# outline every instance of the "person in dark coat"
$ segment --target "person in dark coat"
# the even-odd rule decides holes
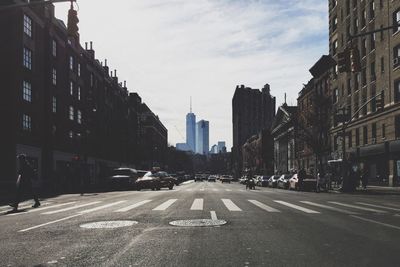
[[[31,207],[36,208],[40,206],[40,203],[38,197],[33,189],[32,183],[32,179],[35,179],[35,172],[31,165],[28,162],[25,155],[21,154],[18,155],[19,167],[16,184],[16,195],[15,202],[9,205],[15,208],[12,210],[16,211],[18,210],[18,206],[20,202],[22,197],[26,194],[33,198],[36,203]]]
[[[298,181],[299,187],[298,185],[299,190],[303,190],[304,186],[304,180],[306,177],[306,173],[304,169],[305,168],[301,168],[299,172],[298,173]]]

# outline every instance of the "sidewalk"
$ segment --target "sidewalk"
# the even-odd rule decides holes
[[[351,192],[347,193],[347,194],[374,195],[399,195],[400,197],[400,187],[396,187],[378,186],[367,186],[367,189],[363,189],[362,187],[357,187],[355,192]],[[344,193],[346,192],[341,192],[336,190],[332,190],[329,192],[340,193]]]

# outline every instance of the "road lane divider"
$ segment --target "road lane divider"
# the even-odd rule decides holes
[[[356,202],[356,204],[358,204],[371,207],[377,208],[388,209],[386,210],[400,211],[400,209],[396,208],[383,206],[372,204],[361,202]]]
[[[152,201],[153,200],[145,200],[138,202],[128,206],[114,211],[115,212],[126,212],[135,208],[139,207]]]
[[[249,202],[262,209],[269,212],[280,212],[280,211],[274,208],[264,204],[256,200],[248,200]]]
[[[242,211],[242,209],[241,209],[229,199],[221,199],[223,203],[229,211]]]
[[[312,202],[308,201],[301,201],[299,202],[314,206],[330,210],[338,212],[343,213],[350,215],[351,214],[355,215],[359,213],[351,211],[350,211],[334,207],[322,204]]]
[[[203,210],[203,203],[204,201],[201,197],[200,199],[196,199],[194,200],[190,209],[191,210]]]
[[[274,200],[274,202],[278,203],[291,208],[304,212],[310,214],[319,214],[320,212],[306,208],[293,204],[284,201],[278,200]]]
[[[357,219],[372,223],[376,224],[390,228],[400,230],[400,226],[393,225],[381,222],[375,220],[369,219],[354,215],[350,215],[350,217],[357,218]]]
[[[153,211],[163,211],[170,207],[173,203],[177,201],[177,199],[170,199],[166,201],[160,205],[153,209]]]
[[[328,202],[333,204],[342,206],[352,208],[361,210],[374,212],[377,213],[387,213],[386,211],[374,209],[360,206],[349,204],[338,202],[337,202],[332,201]]]
[[[66,220],[79,216],[81,216],[81,214],[77,214],[73,215],[56,220],[45,223],[31,227],[17,231],[20,232],[25,232],[35,229],[52,224]]]
[[[102,202],[100,201],[96,201],[92,202],[79,205],[77,205],[70,207],[57,210],[45,212],[40,214],[42,214],[48,215],[53,214],[63,212],[84,207],[97,204]]]

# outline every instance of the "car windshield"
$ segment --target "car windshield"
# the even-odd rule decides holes
[[[112,174],[113,176],[124,175],[122,176],[127,176],[131,175],[131,171],[128,169],[117,169],[113,171]]]

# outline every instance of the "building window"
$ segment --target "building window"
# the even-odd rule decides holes
[[[81,88],[82,87],[78,86],[78,90],[77,94],[78,100],[81,100]]]
[[[57,55],[57,44],[55,40],[53,40],[52,43],[52,54],[55,58]]]
[[[350,0],[346,0],[346,4],[345,2],[346,8],[346,15],[349,15],[350,13]]]
[[[23,114],[22,119],[22,129],[26,131],[31,131],[32,129],[32,119],[29,115]]]
[[[400,66],[400,45],[398,45],[393,48],[393,67],[395,68],[399,66]]]
[[[32,19],[28,16],[24,14],[24,32],[27,36],[32,37]]]
[[[370,20],[373,20],[375,16],[375,5],[374,1],[371,1],[369,5],[369,16]]]
[[[337,40],[334,40],[332,44],[332,55],[336,55],[337,50],[338,46],[338,44]]]
[[[78,110],[77,113],[77,121],[80,125],[82,122],[82,114],[80,110]]]
[[[334,32],[337,28],[338,20],[336,15],[332,20],[332,31]]]
[[[370,69],[371,82],[375,81],[376,79],[375,66],[375,62],[371,62]]]
[[[361,79],[362,77],[362,86],[366,86],[367,81],[366,72],[366,68],[363,68],[361,73],[362,75]]]
[[[359,128],[357,128],[356,131],[355,137],[356,141],[355,139],[356,145],[357,146],[361,145],[360,144],[360,140],[359,135],[360,137]]]
[[[351,129],[348,133],[348,147],[351,148],[352,146],[352,133]]]
[[[57,83],[57,71],[54,67],[52,70],[52,81],[53,85],[56,85]]]
[[[354,87],[354,91],[355,91],[359,90],[360,76],[360,74],[358,73],[355,74],[355,78],[354,83],[355,83]]]
[[[376,123],[373,123],[372,126],[371,136],[374,141],[376,141],[376,136],[377,132]]]
[[[394,83],[394,87],[395,93],[394,91],[395,95],[394,95],[395,97],[395,102],[399,102],[400,100],[400,80],[396,80]]]
[[[73,131],[71,131],[73,130],[69,131],[69,138],[72,139],[73,139],[74,135]]]
[[[386,137],[386,133],[385,124],[382,124],[382,139],[385,139]]]
[[[32,51],[29,49],[25,47],[23,49],[23,66],[31,70],[32,68]]]
[[[332,8],[336,7],[337,3],[337,0],[333,0],[331,1],[332,3]]]
[[[384,73],[385,69],[384,62],[384,58],[382,55],[381,60],[381,73]]]
[[[69,118],[70,120],[74,120],[74,108],[71,106],[69,106]]]
[[[351,78],[348,78],[347,81],[347,94],[350,95],[351,95]]]
[[[57,101],[56,97],[53,96],[52,99],[52,112],[55,113],[57,112]]]
[[[77,68],[77,73],[80,78],[81,75],[81,67],[80,63],[78,63]]]
[[[400,8],[396,10],[393,14],[393,25],[397,25],[400,24]],[[393,29],[394,34],[395,33],[399,31],[400,30],[400,26],[398,27]]]
[[[335,90],[334,88],[333,95],[333,100],[332,98],[333,102],[333,103],[337,103],[339,95],[338,97],[338,88],[336,88]]]
[[[27,82],[28,81],[23,81],[23,100],[27,101],[28,102],[32,102],[32,96],[31,83]]]
[[[371,33],[370,40],[370,49],[371,51],[375,49],[375,45],[376,35],[374,32],[372,35]]]
[[[74,65],[74,60],[73,56],[70,56],[69,59],[69,67],[71,71],[73,71]]]
[[[366,145],[368,144],[368,128],[369,127],[365,126],[363,128],[363,144]]]
[[[363,40],[362,38],[361,45],[361,57],[365,57],[367,53],[367,43],[365,37]]]
[[[73,93],[74,89],[73,91],[74,85],[72,81],[70,81],[70,95],[73,96],[73,94],[74,92]]]
[[[361,24],[361,28],[364,28],[366,25],[366,10],[364,10],[362,11]]]
[[[395,117],[395,138],[398,139],[400,138],[400,117],[399,115]]]
[[[357,34],[358,32],[358,19],[356,18],[354,19],[353,28],[353,34]]]

